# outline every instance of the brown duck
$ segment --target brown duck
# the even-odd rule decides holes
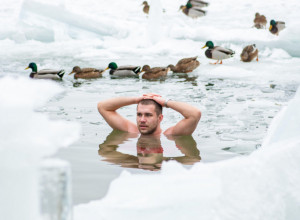
[[[187,73],[191,72],[195,69],[200,65],[200,63],[197,59],[197,55],[196,57],[184,58],[180,60],[179,60],[175,66],[171,64],[167,66],[174,72],[172,73]]]
[[[149,11],[150,7],[147,1],[145,1],[141,4],[144,5],[143,10],[143,11],[145,14],[149,14]]]
[[[253,20],[254,24],[254,28],[255,27],[258,29],[264,29],[266,28],[267,20],[265,16],[263,15],[261,15],[257,12],[255,15],[255,19]]]
[[[257,49],[255,44],[251,44],[253,45],[249,45],[244,48],[240,56],[241,57],[241,61],[246,62],[251,62],[256,56],[256,61],[258,61],[258,49]]]
[[[74,66],[72,72],[68,74],[70,75],[74,73],[75,73],[74,76],[75,79],[81,78],[82,79],[90,79],[102,77],[102,72],[103,74],[104,70],[101,70],[93,68],[81,68],[78,66]]]
[[[155,79],[163,77],[165,77],[170,69],[169,67],[156,67],[150,68],[150,66],[148,65],[144,65],[142,69],[142,73],[143,71],[144,73],[142,76],[143,79]]]

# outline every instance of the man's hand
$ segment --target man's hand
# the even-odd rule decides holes
[[[162,106],[163,107],[164,107],[165,99],[163,99],[161,95],[156,94],[152,93],[147,93],[149,94],[143,94],[143,98],[146,99],[152,99]]]

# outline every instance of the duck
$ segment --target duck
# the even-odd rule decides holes
[[[188,2],[184,7],[183,4],[180,8],[180,11],[181,9],[183,13],[192,18],[197,18],[203,16],[207,15],[206,14],[206,11],[203,10],[198,7],[193,7],[193,5],[192,4]]]
[[[244,48],[240,56],[241,57],[241,61],[246,62],[251,62],[256,56],[256,61],[258,61],[258,49],[257,49],[255,44],[251,44],[253,45],[249,45]]]
[[[38,72],[36,63],[32,62],[30,63],[29,63],[28,67],[25,68],[25,70],[30,68],[32,71],[29,76],[30,78],[41,79],[53,79],[55,80],[62,79],[65,73],[66,72],[62,69],[63,70],[44,69],[39,71]]]
[[[180,59],[175,66],[171,64],[167,66],[171,69],[171,71],[174,73],[187,73],[191,72],[195,69],[200,65],[200,63],[197,59],[197,56],[193,57]]]
[[[209,3],[199,0],[190,0],[186,3],[191,3],[193,7],[198,7],[203,8],[201,7],[206,7],[210,4]]]
[[[263,15],[261,15],[257,12],[255,15],[255,19],[253,20],[254,24],[254,28],[255,27],[258,29],[262,29],[266,28],[267,20],[265,16]]]
[[[74,74],[74,78],[77,79],[79,78],[84,79],[90,79],[102,77],[103,70],[101,70],[93,68],[81,68],[78,66],[74,66],[72,72],[68,75]]]
[[[108,66],[103,72],[107,70],[107,69],[111,69],[110,70],[109,74],[112,76],[125,77],[138,77],[140,72],[141,72],[141,67],[139,66],[122,66],[118,67],[118,65],[114,62],[110,62]]]
[[[149,11],[150,7],[147,1],[145,1],[141,4],[144,5],[143,10],[143,11],[145,14],[149,14]]]
[[[269,31],[273,34],[277,35],[278,36],[280,31],[282,31],[285,27],[285,22],[281,21],[279,21],[271,20],[270,23]]]
[[[142,79],[157,79],[163,77],[165,77],[168,73],[170,71],[170,67],[156,67],[150,68],[150,66],[148,65],[144,65],[142,69],[142,72],[144,72],[142,76]]]
[[[205,54],[207,58],[217,60],[217,62],[212,64],[216,64],[220,61],[219,65],[220,64],[222,64],[222,60],[225,59],[229,59],[227,58],[234,57],[232,56],[236,53],[233,50],[225,48],[218,46],[214,46],[213,42],[211,41],[207,41],[205,45],[201,48],[209,47],[208,48],[205,52]]]

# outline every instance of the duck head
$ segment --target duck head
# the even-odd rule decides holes
[[[142,68],[142,72],[149,71],[151,69],[149,65],[144,65]]]
[[[270,30],[271,30],[273,26],[276,26],[276,24],[275,20],[271,20],[270,23],[269,31]]]
[[[192,4],[189,2],[188,2],[185,7],[189,9],[192,8]]]
[[[36,63],[32,62],[30,63],[29,63],[28,67],[25,68],[25,70],[31,68],[32,70],[32,72],[37,72],[37,67]]]
[[[206,43],[202,48],[202,49],[206,47],[210,48],[208,49],[213,49],[214,47],[214,45],[212,41],[207,41]]]
[[[72,75],[70,74],[81,72],[81,68],[79,66],[75,66],[75,68],[74,66],[72,72],[67,75]]]
[[[111,64],[110,62],[108,66],[104,71],[108,69],[116,70],[118,67],[116,63],[115,62],[111,62]]]

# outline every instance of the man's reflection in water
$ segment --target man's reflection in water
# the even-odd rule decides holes
[[[98,154],[104,158],[103,160],[112,163],[117,164],[123,167],[134,168],[138,168],[155,171],[160,170],[162,162],[170,160],[175,160],[183,164],[191,165],[201,160],[200,153],[197,148],[196,143],[192,136],[168,136],[167,139],[174,141],[176,146],[181,152],[185,156],[173,157],[163,157],[163,148],[161,144],[160,136],[146,136],[142,135],[139,137],[136,145],[137,149],[137,156],[127,154],[117,151],[118,145],[123,143],[130,138],[137,138],[139,134],[135,134],[114,130],[107,136],[107,138],[103,143],[99,145],[99,149]]]

